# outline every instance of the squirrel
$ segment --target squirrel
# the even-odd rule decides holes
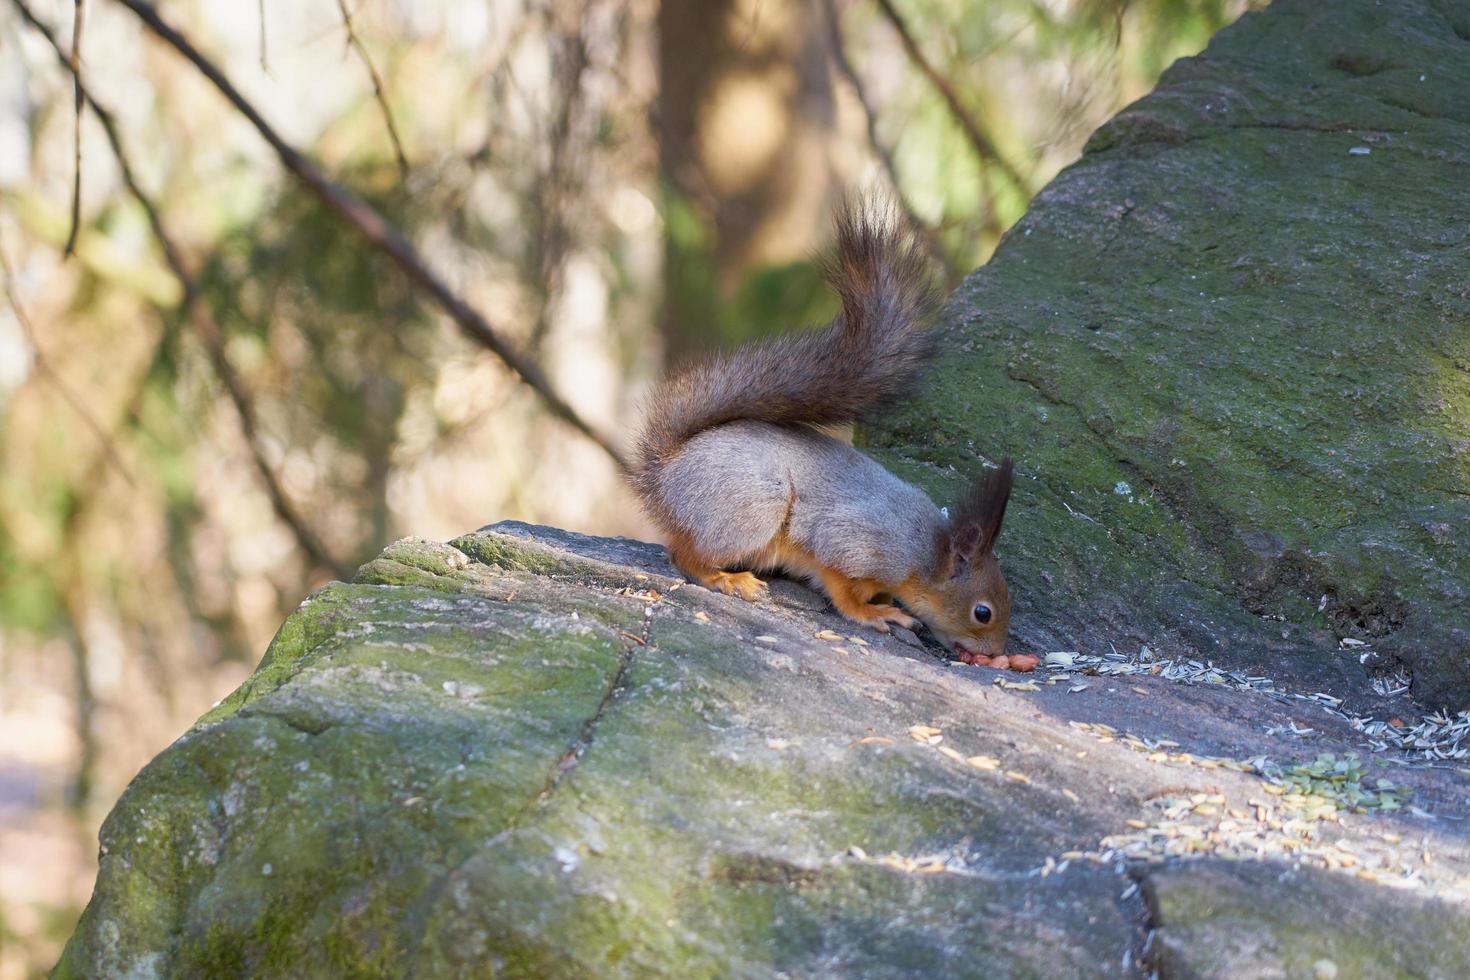
[[[654,390],[629,480],[650,516],[666,535],[669,557],[683,575],[707,587],[754,602],[766,588],[756,573],[783,571],[819,587],[843,616],[886,633],[891,625],[914,628],[918,621],[963,662],[1030,670],[1037,658],[1004,656],[1011,606],[1007,584],[993,551],[1009,497],[1014,472],[1009,457],[977,479],[949,516],[929,496],[821,427],[858,422],[912,392],[936,350],[925,323],[938,307],[919,243],[886,206],[847,201],[836,211],[836,256],[822,263],[824,277],[840,297],[841,310],[828,326],[744,346],[677,371]]]

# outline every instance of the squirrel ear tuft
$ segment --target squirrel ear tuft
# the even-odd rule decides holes
[[[1000,532],[1013,481],[1013,465],[1010,457],[1005,457],[997,469],[988,471],[974,482],[964,502],[958,506],[953,523],[952,543],[957,559],[968,562],[991,552]]]

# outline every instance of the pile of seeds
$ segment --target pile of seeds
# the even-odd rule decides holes
[[[1143,737],[1130,733],[1121,733],[1107,724],[1070,721],[1070,727],[1089,735],[1104,743],[1116,743],[1147,756],[1149,761],[1174,763],[1208,769],[1224,769],[1264,776],[1271,763],[1265,756],[1244,760],[1201,755],[1180,751],[1180,743],[1169,739]]]
[[[1224,686],[1268,696],[1280,702],[1306,701],[1341,719],[1365,737],[1365,746],[1377,754],[1398,748],[1408,758],[1385,760],[1403,764],[1435,764],[1470,759],[1470,711],[1463,711],[1452,717],[1440,712],[1424,716],[1414,725],[1395,719],[1387,721],[1344,711],[1342,699],[1320,692],[1305,694],[1281,691],[1270,678],[1222,668],[1208,661],[1158,658],[1145,646],[1136,658],[1116,653],[1097,656],[1071,652],[1048,653],[1043,660],[1046,668],[1054,674],[1093,674],[1105,676],[1150,675],[1189,685]],[[1293,729],[1291,734],[1302,736],[1312,733],[1312,729]],[[1402,693],[1401,687],[1391,693]]]
[[[1066,851],[1026,874],[1045,877],[1066,872],[1075,861],[1110,866],[1121,875],[1140,865],[1156,865],[1172,860],[1211,857],[1248,861],[1275,860],[1334,871],[1393,887],[1417,889],[1459,901],[1470,901],[1470,878],[1453,862],[1436,861],[1426,843],[1406,855],[1400,834],[1372,824],[1349,824],[1350,814],[1405,809],[1406,793],[1383,779],[1372,790],[1363,785],[1364,767],[1356,755],[1321,754],[1311,763],[1281,767],[1265,756],[1241,760],[1197,755],[1182,751],[1179,743],[1170,739],[1141,737],[1104,724],[1072,721],[1069,726],[1102,742],[1119,744],[1156,761],[1209,769],[1226,769],[1261,777],[1261,795],[1235,804],[1220,790],[1168,792],[1146,801],[1155,810],[1151,820],[1129,819],[1127,832],[1105,836],[1095,849]],[[895,853],[873,857],[856,845],[846,852],[846,858],[911,874],[978,874],[964,855],[958,852],[912,856]],[[1032,781],[1022,773],[1002,770],[999,758],[967,755],[947,745],[940,728],[918,723],[907,730],[910,739],[962,764],[1028,784]],[[893,737],[870,735],[850,743],[893,745]],[[1065,787],[1060,791],[1076,804],[1079,796]]]
[[[916,856],[903,855],[896,852],[878,856],[871,856],[861,847],[854,845],[846,851],[846,857],[861,863],[880,865],[902,873],[919,875],[950,874],[972,877],[977,876],[977,872],[969,866],[961,855],[954,853],[940,853]]]
[[[1375,790],[1363,786],[1364,768],[1355,752],[1339,758],[1329,753],[1320,754],[1313,763],[1279,766],[1264,755],[1240,760],[1178,751],[1180,743],[1167,739],[1153,739],[1129,733],[1121,733],[1106,724],[1071,721],[1069,726],[1106,743],[1116,743],[1147,756],[1149,761],[1187,765],[1205,769],[1225,769],[1257,776],[1265,780],[1264,792],[1280,797],[1284,808],[1305,819],[1335,819],[1337,813],[1399,810],[1405,807],[1409,792],[1384,779],[1376,779]],[[1408,806],[1409,811],[1422,816],[1429,815],[1416,807]]]
[[[1329,822],[1302,815],[1292,807],[1274,805],[1270,799],[1251,799],[1247,808],[1229,806],[1221,794],[1194,793],[1160,798],[1149,802],[1156,810],[1153,821],[1129,820],[1130,831],[1104,837],[1096,850],[1063,852],[1061,863],[1036,869],[1041,876],[1063,870],[1072,860],[1119,866],[1161,864],[1171,859],[1211,857],[1250,861],[1275,860],[1347,874],[1392,887],[1423,889],[1437,895],[1462,901],[1470,899],[1470,881],[1433,861],[1426,849],[1417,861],[1409,862],[1397,848],[1402,838],[1391,832],[1349,837],[1339,832],[1334,821]]]
[[[1056,652],[1045,654],[1044,663],[1049,670],[1070,670],[1106,676],[1150,675],[1190,685],[1226,686],[1242,690],[1275,693],[1274,682],[1269,678],[1216,667],[1213,663],[1187,659],[1157,659],[1148,647],[1143,647],[1136,659],[1115,652],[1100,656],[1069,652]]]
[[[1180,751],[1178,742],[1121,733],[1107,725],[1073,721],[1070,726],[1104,742],[1117,743],[1158,761],[1209,769],[1229,769],[1263,777],[1262,796],[1249,798],[1244,806],[1232,805],[1221,792],[1172,793],[1147,802],[1158,811],[1152,820],[1127,820],[1129,831],[1104,837],[1095,850],[1065,852],[1032,872],[1043,877],[1065,871],[1073,860],[1113,866],[1122,874],[1131,866],[1161,864],[1169,860],[1208,857],[1255,861],[1275,859],[1340,872],[1394,887],[1425,889],[1438,896],[1470,901],[1470,879],[1434,862],[1426,848],[1417,862],[1407,862],[1398,849],[1400,834],[1362,826],[1351,838],[1343,831],[1346,814],[1400,809],[1405,806],[1405,792],[1381,779],[1373,791],[1363,786],[1363,766],[1354,754],[1341,758],[1324,753],[1310,764],[1280,767],[1263,756],[1246,760],[1206,757]]]
[[[1340,758],[1324,752],[1313,763],[1293,766],[1275,771],[1271,777],[1287,788],[1286,802],[1299,801],[1301,805],[1316,808],[1330,807],[1335,811],[1339,806],[1359,813],[1371,809],[1385,811],[1401,809],[1406,793],[1389,780],[1380,778],[1375,781],[1376,790],[1363,787],[1363,767],[1355,752]]]

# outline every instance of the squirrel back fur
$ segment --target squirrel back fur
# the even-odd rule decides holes
[[[656,506],[658,473],[691,437],[736,420],[820,426],[863,420],[900,397],[912,397],[913,387],[933,356],[933,340],[923,323],[937,306],[937,295],[929,284],[924,253],[915,236],[898,224],[891,209],[880,204],[848,202],[839,209],[836,220],[836,255],[824,263],[824,275],[841,299],[841,311],[826,328],[787,335],[709,358],[672,376],[656,389],[650,401],[646,426],[637,448],[632,478],[634,488],[648,504]]]

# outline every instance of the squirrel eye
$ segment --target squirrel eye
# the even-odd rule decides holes
[[[982,602],[976,604],[972,612],[973,616],[977,623],[984,624],[989,623],[992,617],[992,612],[991,607],[987,604]]]

